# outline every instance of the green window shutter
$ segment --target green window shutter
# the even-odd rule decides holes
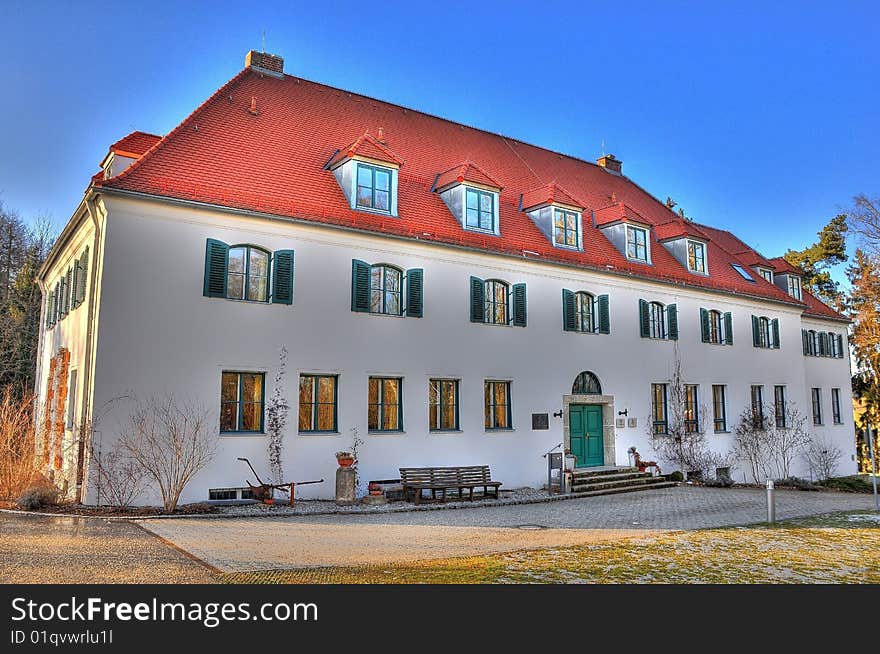
[[[563,326],[564,331],[576,331],[577,327],[576,318],[576,306],[574,293],[567,289],[562,289]]]
[[[844,358],[844,340],[843,335],[839,334],[837,336],[839,348],[838,346],[838,358]]]
[[[725,335],[725,339],[724,344],[729,345],[733,345],[733,329],[732,316],[731,312],[725,312],[723,316]]]
[[[88,284],[89,247],[86,247],[80,259],[79,271],[80,275],[80,281],[78,285],[78,302],[81,303],[84,301]]]
[[[829,352],[829,346],[828,337],[826,333],[822,332],[819,335],[819,356],[828,356]]]
[[[470,278],[470,320],[473,322],[485,322],[485,289],[483,280],[472,275]]]
[[[602,334],[610,334],[610,328],[609,296],[606,293],[597,297],[598,323],[598,332]]]
[[[649,319],[649,306],[647,300],[640,299],[639,302],[640,330],[641,337],[646,338],[650,336]]]
[[[46,324],[46,328],[50,328],[53,326],[54,322],[53,318],[54,314],[54,305],[55,301],[54,291],[47,294],[46,313],[45,320]]]
[[[757,316],[753,315],[752,316],[753,344],[754,347],[760,347],[761,345],[760,341],[759,326],[759,320]]]
[[[273,284],[272,303],[291,305],[293,300],[294,264],[294,250],[280,250],[273,253]]]
[[[225,298],[227,294],[228,245],[215,239],[207,239],[206,248],[204,283],[203,292],[204,296]]]
[[[808,334],[806,329],[802,329],[802,339],[803,355],[809,355],[809,351]]]
[[[80,264],[79,260],[75,260],[73,267],[73,273],[71,279],[71,308],[76,308],[79,304],[78,299],[79,295],[78,288],[80,274],[79,273],[79,268]]]
[[[666,306],[667,318],[667,335],[669,340],[678,340],[677,306],[676,304],[670,304]]]
[[[700,311],[701,333],[702,342],[707,344],[710,340],[710,336],[709,313],[707,309],[701,308]]]
[[[406,272],[406,314],[408,317],[423,318],[423,269],[411,269]]]
[[[370,308],[370,280],[371,266],[364,261],[356,260],[352,260],[352,279],[351,302],[351,310],[355,312],[369,312]]]
[[[771,322],[772,342],[772,346],[775,350],[780,348],[779,320],[774,318]]]
[[[522,283],[513,285],[512,289],[513,307],[513,326],[526,327],[527,323],[527,307],[526,284]]]

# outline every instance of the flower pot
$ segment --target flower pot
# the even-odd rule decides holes
[[[383,492],[381,485],[377,483],[370,483],[368,487],[369,494],[373,496],[382,496]]]
[[[354,461],[354,457],[341,457],[337,459],[337,461],[339,466],[345,468],[353,466]]]

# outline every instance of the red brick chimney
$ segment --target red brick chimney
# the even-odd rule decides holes
[[[257,71],[272,75],[278,77],[283,77],[283,67],[284,61],[282,57],[268,53],[251,50],[247,54],[245,60],[245,67],[249,67]]]
[[[597,164],[610,172],[620,175],[622,174],[622,161],[618,160],[612,153],[607,155],[604,155],[597,160]]]

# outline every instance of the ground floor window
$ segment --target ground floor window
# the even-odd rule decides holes
[[[774,386],[774,409],[776,428],[787,428],[786,410],[785,387],[780,385]]]
[[[401,392],[402,380],[397,378],[370,377],[368,389],[368,430],[373,431],[399,431],[403,429],[402,422],[402,396]]]
[[[301,375],[299,390],[299,432],[337,432],[337,375]]]
[[[813,425],[822,425],[821,392],[820,388],[811,388],[812,400],[812,409]]]
[[[510,381],[486,381],[484,388],[485,414],[485,426],[486,430],[511,429]]]
[[[764,429],[763,385],[751,385],[751,413],[754,426],[759,429]]]
[[[454,431],[459,430],[459,412],[458,408],[459,380],[451,379],[430,379],[429,384],[429,428],[433,431]]]
[[[685,398],[684,417],[685,429],[687,433],[698,433],[700,429],[699,419],[698,398],[698,385],[685,385]]]
[[[263,432],[264,401],[264,373],[242,372],[223,372],[221,387],[221,408],[220,431],[229,433],[240,432]]]
[[[713,408],[714,428],[715,432],[727,432],[726,411],[726,389],[724,385],[713,385]]]
[[[667,384],[652,384],[651,388],[652,402],[652,411],[653,433],[658,434],[664,434],[668,433],[667,403]]]
[[[831,391],[833,424],[842,424],[842,418],[840,402],[840,388],[833,388]]]

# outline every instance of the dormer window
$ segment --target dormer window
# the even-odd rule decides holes
[[[801,279],[794,275],[788,275],[788,294],[792,297],[798,300],[802,300],[802,296]]]
[[[692,240],[687,240],[687,257],[688,269],[692,272],[702,274],[706,274],[706,253],[705,244],[701,242]]]
[[[580,243],[579,237],[580,229],[580,214],[576,212],[558,208],[554,208],[554,245],[563,247],[578,248]]]
[[[466,187],[465,192],[466,205],[465,218],[465,228],[496,233],[496,193],[476,188]]]
[[[391,209],[390,197],[391,189],[392,170],[374,165],[357,162],[357,176],[356,207],[390,213]]]
[[[632,225],[626,225],[626,255],[629,259],[646,263],[648,262],[647,230],[643,228]]]
[[[773,272],[771,269],[760,267],[758,267],[757,270],[761,277],[770,283],[774,282],[773,276]]]

